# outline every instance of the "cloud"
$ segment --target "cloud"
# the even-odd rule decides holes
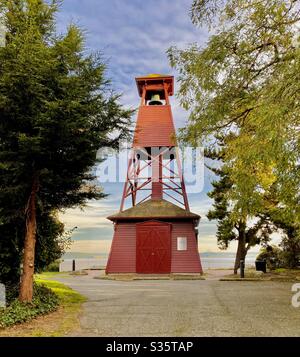
[[[79,241],[74,241],[71,248],[70,248],[69,252],[74,253],[79,253],[100,254],[108,254],[110,249],[111,241],[112,240],[77,240]]]

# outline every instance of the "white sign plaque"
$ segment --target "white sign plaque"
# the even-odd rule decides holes
[[[185,237],[177,237],[177,250],[180,251],[186,251],[187,249],[187,238]]]

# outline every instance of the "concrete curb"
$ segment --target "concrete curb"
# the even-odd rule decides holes
[[[220,278],[219,281],[267,281],[270,279],[254,278]]]
[[[144,281],[165,280],[170,280],[168,281],[175,280],[207,280],[202,276],[194,275],[186,275],[182,274],[182,275],[159,276],[141,276],[131,275],[133,276],[125,275],[115,275],[97,276],[92,279],[102,280],[106,280],[125,281]]]
[[[220,278],[219,281],[259,281],[264,282],[268,281],[277,282],[295,282],[300,281],[298,278],[291,278],[285,277],[280,278],[276,277],[269,277],[267,278],[229,278]]]

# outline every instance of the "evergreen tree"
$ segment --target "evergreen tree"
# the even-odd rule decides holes
[[[210,150],[205,150],[205,154],[206,158],[217,161],[219,168],[206,165],[219,179],[212,182],[213,190],[207,195],[214,200],[213,207],[207,214],[208,220],[217,220],[217,239],[219,248],[225,250],[227,249],[232,241],[237,241],[238,243],[234,267],[234,273],[237,274],[241,259],[245,261],[248,250],[258,244],[266,244],[270,239],[270,235],[272,232],[272,226],[266,216],[261,216],[256,219],[256,223],[249,226],[249,221],[252,217],[246,216],[242,217],[234,214],[235,206],[235,202],[229,199],[231,190],[235,190],[229,174],[229,169],[222,161],[224,158],[225,145],[221,138],[218,149]]]
[[[89,199],[101,199],[105,194],[91,182],[95,179],[90,173],[95,162],[97,150],[101,147],[117,147],[119,139],[128,136],[132,111],[123,109],[118,102],[119,96],[111,92],[109,81],[105,78],[105,66],[102,59],[98,54],[86,55],[84,48],[84,39],[81,30],[74,25],[70,25],[66,34],[58,36],[55,32],[55,15],[58,9],[58,1],[54,0],[49,3],[43,0],[0,0],[1,15],[6,29],[5,46],[0,48],[0,224],[8,226],[17,220],[24,226],[23,246],[23,270],[20,289],[20,300],[26,302],[31,301],[35,260],[35,249],[37,234],[37,214],[51,215],[53,211],[84,204]],[[7,246],[15,246],[10,241]],[[20,239],[19,232],[16,240]]]

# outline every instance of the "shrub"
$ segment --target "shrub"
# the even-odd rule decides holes
[[[285,236],[282,240],[280,244],[281,249],[282,247],[283,253],[283,257],[285,264],[286,268],[295,268],[300,267],[300,237],[298,232],[298,235],[292,236]]]
[[[9,305],[6,309],[0,309],[0,327],[8,327],[16,324],[25,322],[34,318],[40,315],[43,315],[56,310],[59,304],[59,298],[54,292],[43,285],[35,284],[34,287],[34,294],[32,303],[21,303],[18,299],[14,299]]]
[[[46,272],[59,272],[59,268],[60,262],[61,261],[57,260],[53,262],[48,265],[44,270]]]
[[[259,254],[256,258],[256,260],[265,260],[267,264],[268,269],[273,270],[277,268],[285,267],[284,266],[283,258],[282,253],[283,255],[282,250],[278,247],[274,245],[270,246],[268,246],[261,249]]]
[[[10,305],[14,300],[18,298],[19,294],[19,283],[14,283],[16,284],[5,284],[6,290],[6,300],[8,305]]]

